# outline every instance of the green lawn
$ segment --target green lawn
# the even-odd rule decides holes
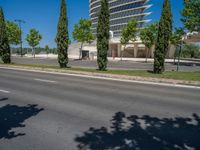
[[[167,71],[162,74],[155,74],[150,71],[144,70],[112,70],[104,71],[104,72],[92,69],[75,68],[69,70],[72,70],[83,71],[99,73],[116,74],[123,75],[136,76],[145,77],[162,78],[172,79],[185,80],[200,81],[200,71],[198,72],[181,72],[171,71]]]
[[[146,77],[161,78],[172,79],[183,80],[200,81],[200,71],[196,72],[181,72],[171,71],[167,71],[162,74],[155,74],[150,71],[144,70],[117,70],[99,71],[94,69],[84,68],[67,68],[65,69],[61,69],[61,70],[65,71],[69,70],[70,71],[76,71],[87,72],[96,73],[113,74],[122,75],[135,76]],[[58,69],[60,70],[60,68],[56,66],[40,65],[34,65],[22,64],[11,64],[10,66],[34,67],[46,69],[48,68],[51,69]]]

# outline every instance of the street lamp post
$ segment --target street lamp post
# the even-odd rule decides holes
[[[180,63],[180,57],[182,50],[182,49],[184,42],[185,38],[183,37],[179,46],[180,46],[180,48],[178,54],[178,60],[177,67],[177,71],[179,71]]]
[[[20,30],[20,46],[21,54],[21,58],[23,56],[22,51],[22,26],[21,28],[22,23],[25,23],[25,21],[18,19],[16,19],[15,22],[17,22],[19,26]]]
[[[180,56],[182,49],[182,44],[180,44],[179,47],[180,48],[178,54],[178,60],[177,67],[177,71],[179,71],[180,61]]]

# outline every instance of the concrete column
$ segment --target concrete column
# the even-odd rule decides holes
[[[117,44],[117,45],[118,56],[116,57],[121,57],[121,44]]]
[[[154,58],[155,45],[154,44],[151,48],[151,52],[149,53],[151,53],[151,57]]]
[[[109,44],[109,53],[111,57],[113,57],[114,60],[114,55],[112,46],[113,45]]]
[[[138,48],[138,44],[134,44],[134,58],[137,58]]]

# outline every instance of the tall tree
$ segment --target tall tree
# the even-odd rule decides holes
[[[11,45],[16,45],[20,44],[21,32],[21,31],[18,25],[15,23],[11,21],[8,21],[6,22],[7,34],[10,46]]]
[[[97,61],[99,70],[104,71],[107,69],[107,54],[109,47],[109,29],[110,31],[109,22],[110,13],[109,11],[108,0],[101,0],[101,7],[98,19],[97,34]]]
[[[3,62],[7,64],[10,63],[11,63],[11,57],[10,50],[9,41],[8,39],[6,25],[4,15],[3,10],[4,9],[0,8],[0,55],[2,59]]]
[[[171,44],[175,46],[176,50],[175,48],[174,59],[174,65],[175,63],[176,58],[178,55],[180,59],[180,53],[181,53],[179,48],[178,50],[178,46],[180,46],[183,42],[183,40],[182,39],[185,33],[183,28],[175,28],[175,30],[172,34],[171,38],[170,39]]]
[[[157,40],[155,48],[154,59],[154,73],[160,74],[164,72],[165,68],[164,66],[165,62],[165,57],[169,49],[169,45],[170,39],[172,32],[172,14],[170,0],[164,0],[164,4],[163,5],[161,17],[160,19],[158,33]]]
[[[200,46],[193,44],[186,44],[185,46],[184,44],[182,51],[181,56],[187,58],[199,58],[200,56]]]
[[[136,39],[136,38],[138,31],[137,26],[138,24],[136,20],[132,20],[128,22],[127,26],[123,28],[122,33],[121,39],[120,40],[121,44],[126,46],[126,43],[127,45],[130,41],[134,42]]]
[[[66,68],[68,63],[68,49],[69,43],[68,26],[68,22],[66,6],[66,2],[65,0],[61,0],[60,14],[57,30],[57,34],[56,39],[58,55],[58,62],[61,68]]]
[[[176,46],[182,43],[182,39],[185,33],[183,29],[184,28],[175,28],[175,30],[172,34],[171,38],[170,39],[171,44],[175,45]]]
[[[182,14],[183,18],[181,19],[187,29],[192,32],[192,31],[196,31],[200,32],[200,0],[184,0],[184,8],[182,12]]]
[[[47,46],[46,44],[44,49],[47,55],[47,58],[50,50],[48,44]]]
[[[93,41],[94,39],[94,37],[92,33],[91,28],[92,23],[91,20],[84,19],[80,19],[78,24],[75,24],[73,33],[72,34],[72,35],[74,39],[75,40],[76,40],[81,43],[80,52],[79,58],[81,59],[82,53],[83,44],[85,43],[89,43]]]
[[[40,32],[35,29],[31,29],[29,33],[30,34],[28,34],[26,39],[28,43],[32,48],[32,54],[34,57],[35,59],[35,48],[38,44],[39,45],[40,42],[42,38],[42,35],[39,33]]]
[[[143,45],[144,44],[146,48],[146,63],[147,61],[148,56],[149,52],[149,51],[155,43],[157,36],[158,27],[158,23],[154,23],[152,24],[151,24],[142,29],[141,29],[140,33],[140,37],[142,41]]]

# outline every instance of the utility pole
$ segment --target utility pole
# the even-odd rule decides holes
[[[182,50],[183,45],[184,43],[185,37],[183,37],[180,44],[179,45],[179,49],[180,47],[178,54],[178,60],[177,67],[177,71],[179,71],[180,63],[180,57]]]
[[[180,61],[180,57],[182,49],[182,42],[179,46],[180,50],[179,48],[178,56],[178,60],[177,67],[177,71],[179,71]]]
[[[20,19],[16,19],[15,22],[17,22],[19,26],[20,30],[20,47],[21,53],[21,57],[23,57],[22,50],[22,27],[21,27],[23,22],[24,23],[26,22]]]

